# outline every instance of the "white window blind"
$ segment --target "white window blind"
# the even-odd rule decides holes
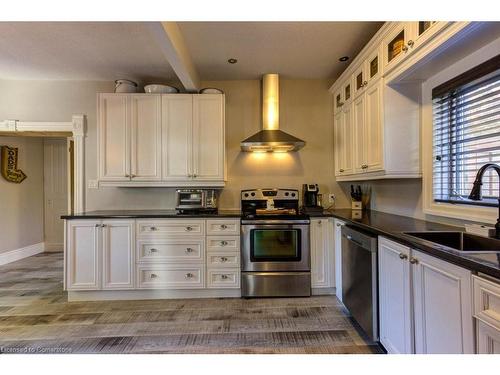
[[[500,60],[498,57],[444,84],[433,90],[433,195],[435,201],[444,202],[480,205],[497,206],[498,188],[498,176],[495,171],[490,171],[485,174],[482,187],[483,201],[473,201],[468,199],[478,169],[486,163],[500,163]]]

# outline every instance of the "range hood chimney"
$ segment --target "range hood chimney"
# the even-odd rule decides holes
[[[280,152],[297,151],[306,145],[304,141],[284,132],[279,129],[279,74],[265,74],[262,80],[262,106],[263,116],[262,121],[264,129],[241,142],[241,150],[247,152]]]

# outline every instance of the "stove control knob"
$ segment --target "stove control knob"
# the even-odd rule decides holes
[[[249,195],[250,194],[246,193],[245,192],[244,197],[248,197]]]
[[[289,196],[289,192],[285,192],[285,196]]]
[[[292,197],[295,197],[296,194],[295,193],[291,193]]]
[[[252,192],[251,195],[252,197],[255,196],[255,192]]]

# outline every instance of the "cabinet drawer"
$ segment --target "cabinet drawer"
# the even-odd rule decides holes
[[[225,219],[211,219],[207,221],[207,235],[240,235],[240,220],[238,219],[229,220]]]
[[[488,324],[493,326],[498,329],[500,329],[500,285],[486,279],[473,275],[474,310],[474,316]]]
[[[240,269],[209,269],[208,273],[207,288],[240,288]]]
[[[205,224],[204,220],[165,220],[154,220],[156,221],[140,220],[137,221],[137,235],[145,237],[156,236],[154,237],[171,235],[180,236],[189,236],[193,235],[197,236],[201,236],[205,235]]]
[[[207,236],[207,251],[210,252],[215,251],[220,252],[218,251],[239,252],[240,250],[240,236]]]
[[[198,289],[204,287],[204,265],[174,265],[156,266],[138,265],[138,284],[139,288],[146,289],[162,288],[167,289]]]
[[[204,262],[205,257],[204,244],[204,237],[198,238],[186,238],[163,240],[141,240],[137,241],[137,262],[160,262],[171,263],[194,262]]]
[[[211,252],[207,254],[207,267],[214,268],[228,268],[235,267],[240,268],[240,253],[238,252],[231,253],[221,252]]]

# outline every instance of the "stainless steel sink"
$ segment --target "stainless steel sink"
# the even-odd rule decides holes
[[[464,232],[453,231],[449,232],[443,231],[429,231],[427,232],[405,232],[405,234],[440,245],[448,247],[458,251],[469,253],[481,253],[500,252],[500,240],[476,235]]]

